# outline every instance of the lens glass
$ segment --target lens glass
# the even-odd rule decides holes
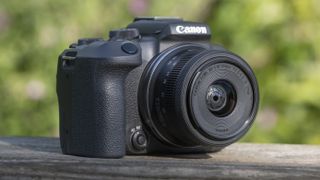
[[[235,91],[230,82],[229,82],[225,80],[220,80],[216,81],[210,85],[207,91],[206,97],[206,101],[208,108],[214,115],[222,117],[227,115],[230,114],[235,106],[236,102],[236,95]]]
[[[227,98],[227,94],[223,87],[222,87],[218,85],[213,85],[209,86],[206,99],[209,110],[210,110],[213,112],[220,112],[218,111],[222,109],[226,106]]]

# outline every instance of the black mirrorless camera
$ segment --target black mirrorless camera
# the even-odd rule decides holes
[[[98,38],[79,39],[77,43],[72,44],[59,56],[57,76],[57,91],[59,104],[60,124],[60,140],[63,153],[82,156],[116,158],[129,154],[174,153],[200,153],[217,151],[238,140],[247,132],[253,122],[257,112],[259,99],[257,82],[253,72],[249,66],[242,58],[219,46],[210,44],[211,33],[208,25],[201,23],[184,21],[178,18],[146,17],[148,18],[136,18],[127,28],[111,31],[109,35],[109,40]]]

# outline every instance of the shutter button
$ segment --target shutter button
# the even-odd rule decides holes
[[[131,43],[124,43],[121,47],[122,50],[128,54],[135,54],[138,50],[137,46],[135,44]]]

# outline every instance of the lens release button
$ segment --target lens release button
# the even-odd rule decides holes
[[[131,139],[133,147],[138,150],[144,150],[146,148],[147,140],[145,134],[141,131],[137,131],[132,135],[132,139]]]

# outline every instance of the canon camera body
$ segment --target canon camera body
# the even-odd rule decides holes
[[[249,66],[242,58],[220,46],[210,44],[211,32],[207,24],[184,21],[178,18],[165,18],[153,17],[151,18],[136,18],[127,28],[111,31],[109,40],[98,38],[79,39],[77,43],[71,44],[59,57],[57,76],[57,92],[59,104],[60,124],[60,140],[63,153],[91,157],[119,158],[126,154],[175,153],[200,153],[217,151],[238,140],[247,132],[254,120],[258,107],[258,85],[253,72]]]

